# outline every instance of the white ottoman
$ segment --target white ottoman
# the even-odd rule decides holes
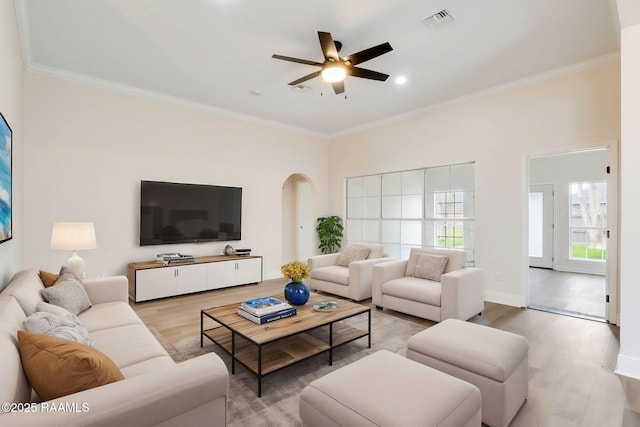
[[[481,397],[478,388],[468,383],[386,350],[381,350],[324,376],[308,385],[301,393],[299,399],[300,416],[305,427],[324,427],[341,426],[426,427],[432,426],[447,427],[479,427],[481,423]]]
[[[448,319],[411,337],[408,342],[407,357],[473,384],[480,389],[482,397],[482,422],[492,427],[507,427],[528,396],[528,344],[525,338],[519,335],[485,326],[454,319]]]

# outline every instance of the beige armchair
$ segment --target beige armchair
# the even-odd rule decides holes
[[[310,271],[309,288],[314,291],[321,291],[348,298],[355,301],[371,298],[372,294],[372,267],[377,264],[394,260],[383,255],[383,246],[378,244],[353,243],[345,246],[340,253],[329,254],[313,256],[308,259],[308,264]]]
[[[399,260],[373,266],[372,293],[372,302],[378,308],[386,308],[438,322],[451,318],[466,320],[484,310],[484,296],[483,291],[484,275],[481,269],[473,267],[466,267],[466,253],[461,250],[429,248],[412,248],[408,260]]]

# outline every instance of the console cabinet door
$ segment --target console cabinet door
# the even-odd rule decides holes
[[[176,295],[177,289],[177,278],[175,272],[175,268],[151,268],[153,269],[136,270],[136,294],[135,299],[137,302],[166,297]]]
[[[207,264],[190,264],[187,265],[175,267],[177,280],[177,287],[176,294],[185,294],[203,291],[203,290],[207,290]]]
[[[207,264],[207,289],[217,289],[235,285],[236,265],[236,261],[222,261],[220,262],[215,262]]]
[[[242,284],[254,283],[262,281],[262,258],[249,258],[236,261],[236,269],[235,284],[241,285]]]

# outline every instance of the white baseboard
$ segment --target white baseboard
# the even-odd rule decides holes
[[[498,292],[489,290],[485,290],[484,295],[485,301],[500,304],[517,307],[524,307],[525,305],[524,298],[520,295]]]
[[[637,379],[640,379],[640,358],[632,357],[619,354],[617,360],[617,365],[615,371],[616,374]]]

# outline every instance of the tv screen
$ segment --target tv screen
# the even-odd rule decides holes
[[[185,243],[241,240],[242,188],[220,186],[149,181],[141,181],[140,224],[140,246]]]

